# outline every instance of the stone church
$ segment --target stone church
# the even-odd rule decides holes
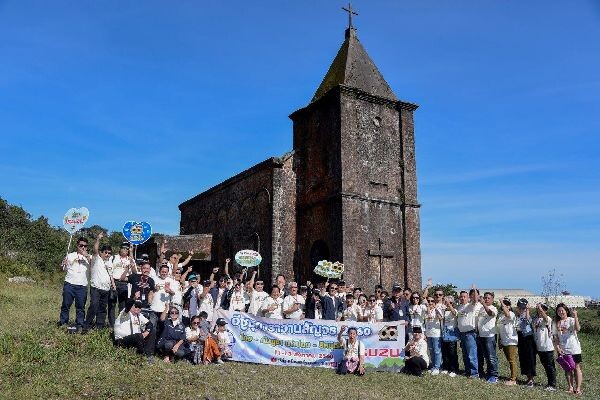
[[[280,157],[271,157],[180,204],[181,218],[180,226],[181,234],[212,234],[211,259],[220,266],[240,249],[253,249],[259,251],[263,258],[259,275],[268,282],[281,273],[289,279],[304,281],[314,279],[313,270],[319,260],[342,261],[345,266],[344,280],[370,292],[377,283],[389,290],[394,283],[415,288],[421,288],[420,226],[417,193],[413,113],[419,106],[398,99],[362,46],[351,24],[345,33],[345,40],[309,104],[289,115],[293,123],[293,150]]]

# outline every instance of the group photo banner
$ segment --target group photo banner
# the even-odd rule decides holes
[[[357,327],[358,337],[365,350],[365,368],[383,371],[397,371],[404,365],[405,327],[400,321],[369,323],[364,322],[316,320],[307,319],[299,320],[286,319],[280,320],[258,317],[247,313],[232,311],[218,310],[215,314],[214,318],[224,318],[228,324],[227,328],[230,336],[230,345],[234,361],[257,363],[271,365],[335,368],[343,358],[343,349],[339,344],[337,338],[341,326]],[[342,336],[347,339],[347,330]]]

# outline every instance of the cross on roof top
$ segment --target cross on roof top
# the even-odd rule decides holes
[[[352,21],[352,15],[358,15],[358,13],[353,10],[351,4],[352,3],[348,3],[348,7],[342,7],[343,10],[347,12],[348,12],[349,21],[349,25],[348,28],[353,28]]]

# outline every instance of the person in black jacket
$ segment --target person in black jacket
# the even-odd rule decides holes
[[[305,319],[322,319],[322,315],[321,298],[320,293],[317,288],[316,290],[310,281],[307,281],[307,289],[304,312],[305,314]]]
[[[337,296],[338,287],[336,283],[330,283],[327,289],[327,295],[322,296],[321,300],[322,308],[322,320],[334,320],[339,321],[341,317],[344,307],[342,300]]]
[[[179,318],[179,310],[175,307],[166,305],[161,317],[161,321],[164,321],[164,328],[156,349],[164,355],[164,362],[171,362],[172,358],[181,359],[185,357],[187,353],[187,348],[185,344],[186,337],[185,332],[185,327]],[[169,314],[168,319],[167,318],[167,309]]]

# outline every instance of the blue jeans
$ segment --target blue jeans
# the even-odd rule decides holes
[[[488,378],[493,377],[498,377],[498,362],[496,348],[496,336],[491,337],[477,337],[478,370],[479,376]],[[484,359],[487,364],[487,375],[484,374]]]
[[[463,358],[463,362],[465,367],[465,373],[469,376],[478,376],[478,361],[477,350],[476,335],[475,331],[464,332],[460,332],[460,339]]]
[[[441,367],[441,337],[427,337],[427,342],[430,360],[430,368],[439,370]]]
[[[74,285],[65,281],[63,288],[63,298],[61,308],[59,323],[62,324],[67,324],[69,321],[69,312],[74,300],[75,301],[76,317],[75,321],[78,328],[83,328],[84,324],[85,310],[84,310],[87,297],[87,286]]]

